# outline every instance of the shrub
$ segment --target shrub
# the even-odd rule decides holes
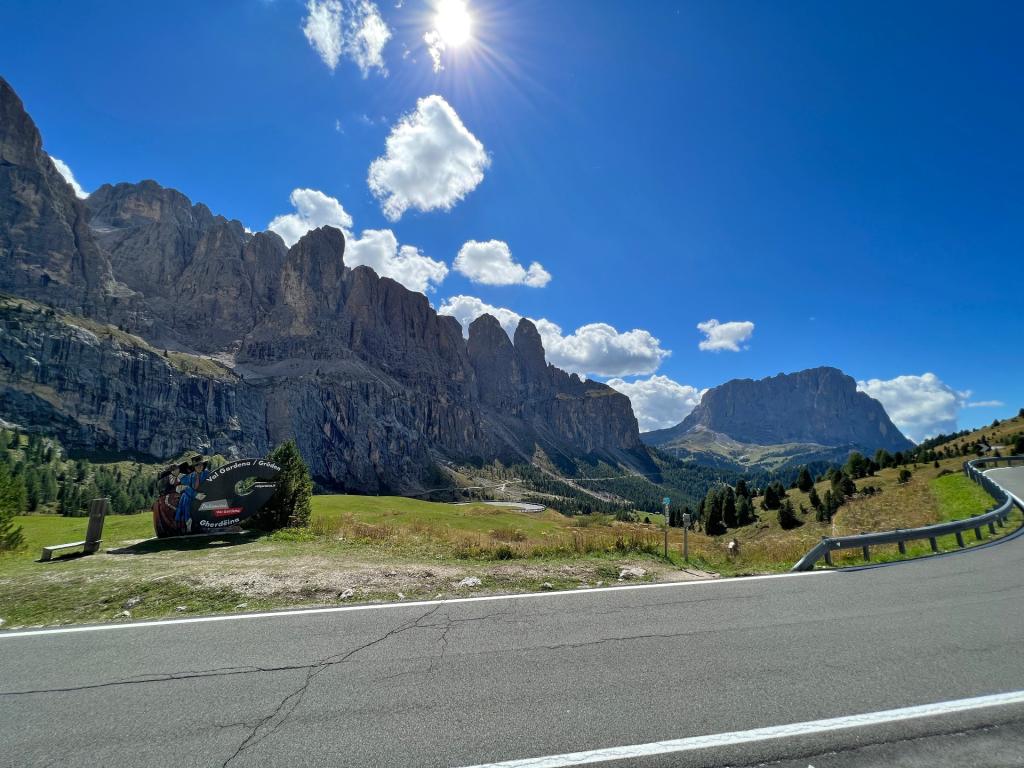
[[[898,484],[905,484],[911,480],[912,474],[910,470],[904,468],[899,471],[898,478]]]
[[[294,441],[291,440],[277,447],[268,458],[280,467],[281,471],[274,496],[250,523],[250,527],[261,530],[273,530],[286,527],[306,527],[309,523],[311,512],[311,500],[313,485],[309,471]]]
[[[24,540],[21,526],[16,526],[14,522],[14,516],[23,510],[26,495],[24,483],[21,478],[13,477],[5,465],[0,463],[0,550],[14,550],[20,547]]]
[[[803,523],[796,517],[792,503],[788,498],[782,502],[778,511],[778,520],[781,527],[785,530],[790,530],[799,526]]]

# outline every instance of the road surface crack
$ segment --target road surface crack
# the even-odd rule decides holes
[[[233,753],[222,764],[222,768],[226,767],[246,751],[267,739],[279,730],[301,703],[312,682],[324,671],[334,666],[346,663],[355,655],[372,647],[385,642],[395,635],[414,629],[432,628],[444,625],[422,624],[444,606],[437,605],[415,619],[404,623],[390,630],[383,635],[353,649],[324,658],[305,666],[306,672],[302,681],[297,687],[282,698],[279,702],[267,715],[256,720],[243,723],[228,724],[228,727],[245,726],[249,731]]]

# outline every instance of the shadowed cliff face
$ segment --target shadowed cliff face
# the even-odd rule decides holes
[[[56,304],[81,311],[93,311],[112,282],[109,262],[96,245],[89,230],[86,210],[43,150],[40,134],[10,85],[0,77],[0,290],[32,298],[44,298]]]
[[[460,461],[529,461],[537,446],[561,456],[594,455],[635,465],[648,462],[628,399],[600,383],[586,382],[546,364],[539,334],[530,321],[522,321],[512,342],[494,318],[485,315],[474,323],[467,343],[455,318],[438,316],[425,297],[364,267],[346,268],[344,234],[328,226],[309,232],[289,250],[274,232],[255,234],[154,181],[101,186],[84,202],[77,200],[42,149],[40,135],[10,87],[0,79],[0,227],[1,291],[38,300],[42,305],[4,301],[0,307],[0,416],[28,427],[55,431],[74,448],[133,451],[163,458],[194,447],[231,454],[262,454],[276,443],[294,436],[319,483],[354,491],[400,491],[417,489],[438,458]],[[214,355],[228,363],[226,369],[201,355]]]
[[[92,234],[103,251],[109,256],[114,275],[138,294],[145,319],[118,317],[118,322],[155,340],[210,353],[237,349],[244,337],[272,305],[286,251],[283,241],[274,233],[247,234],[240,222],[213,215],[205,205],[194,204],[178,191],[162,187],[152,180],[133,184],[103,185],[87,198]]]

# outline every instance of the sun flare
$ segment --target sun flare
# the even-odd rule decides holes
[[[434,22],[435,29],[446,46],[457,47],[462,45],[470,40],[472,31],[472,20],[464,0],[440,0],[436,7],[437,11]]]

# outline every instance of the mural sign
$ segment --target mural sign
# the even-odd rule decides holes
[[[274,494],[280,470],[279,466],[266,459],[243,459],[229,462],[215,469],[210,469],[209,458],[196,454],[180,464],[167,468],[158,479],[159,496],[152,507],[155,533],[158,538],[215,533],[236,528],[246,520],[256,515]]]

